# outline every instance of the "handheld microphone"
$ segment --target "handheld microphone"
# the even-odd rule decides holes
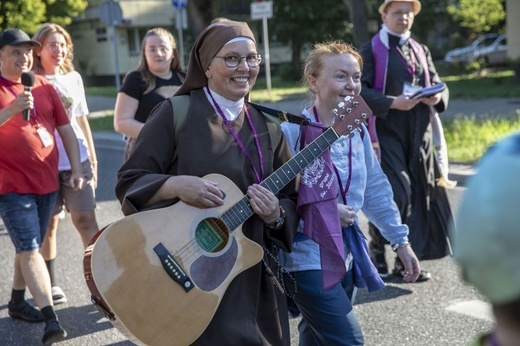
[[[31,91],[31,87],[33,86],[35,81],[35,77],[34,74],[27,72],[23,72],[21,76],[21,81],[24,86],[24,90],[27,91]],[[30,120],[30,109],[25,109],[23,112],[23,118],[26,122]]]

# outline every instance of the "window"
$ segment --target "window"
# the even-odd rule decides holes
[[[135,27],[127,29],[129,56],[135,56],[140,54],[141,43],[146,33],[149,29],[150,28],[143,28]]]

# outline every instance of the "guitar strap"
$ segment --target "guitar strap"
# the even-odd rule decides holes
[[[304,117],[299,116],[283,111],[277,110],[257,104],[249,102],[249,104],[262,113],[266,117],[269,134],[273,147],[276,147],[281,138],[281,133],[277,129],[275,122],[276,121],[280,122],[287,121],[301,125],[307,125],[311,122]],[[176,95],[168,98],[172,106],[174,116],[173,119],[173,124],[176,144],[178,142],[178,138],[186,120],[190,103],[190,95]],[[177,159],[178,155],[177,149],[177,145],[176,145],[172,161],[173,162]]]
[[[179,95],[175,96],[169,97],[169,100],[172,106],[173,110],[173,123],[175,139],[176,144],[173,156],[172,162],[175,162],[178,156],[177,148],[178,146],[178,138],[180,134],[180,130],[181,130],[187,117],[190,101],[190,95]]]

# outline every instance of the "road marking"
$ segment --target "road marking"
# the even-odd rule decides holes
[[[472,300],[468,301],[464,301],[456,303],[448,307],[447,310],[462,314],[480,319],[491,322],[495,322],[494,321],[491,305],[489,303],[479,300]]]

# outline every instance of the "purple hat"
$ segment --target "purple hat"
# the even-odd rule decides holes
[[[30,43],[32,46],[41,47],[41,44],[38,42],[30,39],[30,37],[23,31],[19,29],[14,28],[11,28],[4,30],[0,37],[0,49],[7,45],[15,46],[20,45],[26,43]]]

